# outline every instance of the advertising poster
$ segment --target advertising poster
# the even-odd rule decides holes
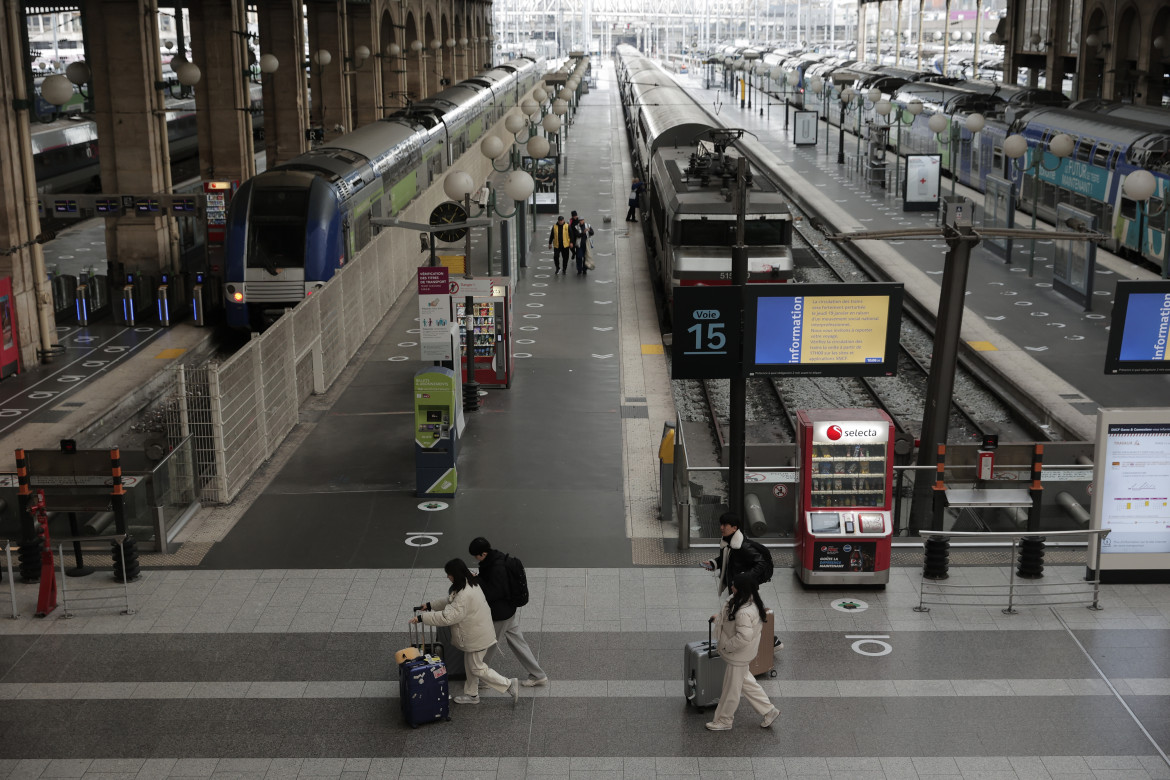
[[[546,213],[555,212],[559,204],[558,163],[558,157],[548,157],[536,159],[525,157],[523,161],[523,167],[533,178],[535,186],[532,199],[536,211]]]
[[[937,206],[939,195],[939,186],[941,163],[941,155],[906,155],[906,175],[903,194],[903,211],[935,210]]]
[[[1095,458],[1092,528],[1111,531],[1102,542],[1099,569],[1104,570],[1159,570],[1165,575],[1170,575],[1170,409],[1163,408],[1102,409],[1099,416]]]
[[[451,315],[449,269],[445,267],[418,267],[417,275],[421,360],[453,361],[451,330]]]
[[[794,111],[794,144],[798,146],[816,145],[818,141],[818,114],[814,111]]]

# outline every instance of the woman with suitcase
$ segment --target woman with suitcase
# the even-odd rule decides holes
[[[490,668],[484,661],[485,651],[497,642],[489,606],[475,576],[460,558],[449,560],[444,568],[451,585],[448,597],[425,604],[411,622],[434,626],[452,626],[452,644],[464,653],[466,676],[463,694],[454,698],[455,703],[472,705],[479,704],[478,690],[480,682],[502,693],[510,695],[515,705],[519,695],[519,681],[515,678],[509,680]]]
[[[721,695],[712,721],[706,724],[706,728],[713,731],[731,730],[735,713],[742,695],[746,697],[754,709],[764,717],[759,726],[769,728],[779,714],[748,666],[758,653],[765,611],[755,578],[748,574],[739,574],[732,579],[731,596],[715,619],[718,652],[726,664]]]

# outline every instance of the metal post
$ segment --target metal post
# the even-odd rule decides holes
[[[67,607],[67,593],[66,580],[67,578],[65,570],[63,550],[63,543],[58,543],[58,559],[61,571],[61,584],[60,588],[62,615],[63,619],[70,619],[72,616]]]
[[[4,548],[6,559],[6,566],[8,577],[10,595],[12,610],[12,619],[17,619],[19,615],[17,608],[11,552],[11,543],[7,539],[4,544]]]
[[[947,238],[949,249],[946,256],[944,273],[936,323],[932,360],[929,374],[926,403],[923,419],[918,465],[925,468],[936,465],[937,446],[946,444],[950,406],[953,398],[954,378],[958,353],[971,248],[980,240],[972,232],[970,226],[949,224],[952,233]],[[925,492],[916,491],[915,516],[921,520],[929,508],[925,506]]]
[[[1011,558],[1009,564],[1009,596],[1007,608],[1001,611],[1005,614],[1017,614],[1013,606],[1014,597],[1015,575],[1015,567],[1014,563],[1017,557],[1016,548],[1017,539],[1014,536],[1011,540]]]
[[[741,374],[730,378],[729,439],[730,452],[728,460],[729,508],[743,523],[743,513],[746,443],[746,378]],[[747,194],[746,184],[747,161],[741,156],[738,161],[735,193],[736,223],[735,241],[732,251],[732,285],[737,286],[740,293],[740,325],[741,331],[748,275],[748,253],[745,245]]]
[[[1093,585],[1093,599],[1092,604],[1087,608],[1098,611],[1102,608],[1099,605],[1100,567],[1100,561],[1102,537],[1102,533],[1094,533],[1095,540],[1096,552],[1094,559],[1097,563],[1098,569],[1094,572]],[[11,567],[9,563],[9,570],[11,575]]]
[[[845,162],[844,143],[845,127],[844,129],[845,117],[845,105],[843,101],[840,105],[839,130],[839,144],[837,162],[838,165],[843,165]]]

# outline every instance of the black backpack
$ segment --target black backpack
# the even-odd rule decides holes
[[[769,582],[772,578],[774,573],[774,564],[770,550],[762,544],[752,539],[745,536],[743,541],[754,546],[763,558],[765,569],[764,573],[760,580],[759,585]]]
[[[524,566],[518,558],[505,554],[504,566],[507,577],[509,601],[513,607],[518,608],[525,606],[529,601],[529,594]]]

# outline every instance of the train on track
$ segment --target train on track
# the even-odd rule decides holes
[[[985,193],[989,174],[1013,183],[1019,208],[1044,220],[1054,222],[1057,204],[1068,204],[1095,215],[1098,230],[1111,236],[1105,248],[1162,269],[1167,262],[1165,201],[1170,194],[1170,109],[1093,100],[1072,103],[1059,91],[1010,85],[982,79],[966,80],[815,53],[783,53],[750,48],[716,55],[721,63],[734,56],[764,62],[755,78],[787,81],[788,72],[796,73],[796,85],[769,85],[804,109],[818,112],[826,121],[869,139],[874,128],[880,128],[891,152],[941,155],[943,169],[974,190]],[[1123,195],[1124,177],[1141,168],[1155,174],[1155,193],[1144,209]],[[1003,139],[1012,134],[1024,135],[1030,148],[1023,158],[1015,162],[1003,155]],[[1066,133],[1075,143],[1071,154],[1062,162],[1045,150],[1053,137]],[[948,129],[938,134],[929,128],[930,118],[941,113],[948,119]],[[977,112],[985,118],[981,129],[973,133],[966,128],[966,119]],[[844,105],[839,96],[847,86],[862,98]],[[875,109],[882,98],[891,102],[892,112],[884,119]]]
[[[395,215],[436,180],[543,77],[542,60],[520,57],[459,83],[390,116],[360,128],[245,181],[232,199],[228,215],[225,254],[226,319],[232,327],[258,330],[322,286],[373,238],[371,218]]]
[[[657,64],[634,48],[625,44],[617,46],[617,75],[636,172],[645,184],[642,214],[643,228],[669,311],[676,286],[730,284],[731,275],[731,246],[736,242],[737,208],[734,193],[739,155],[732,146],[740,131],[728,129],[711,116]],[[789,281],[793,276],[792,221],[786,198],[762,172],[749,165],[744,243],[749,247],[749,282],[775,283]]]

